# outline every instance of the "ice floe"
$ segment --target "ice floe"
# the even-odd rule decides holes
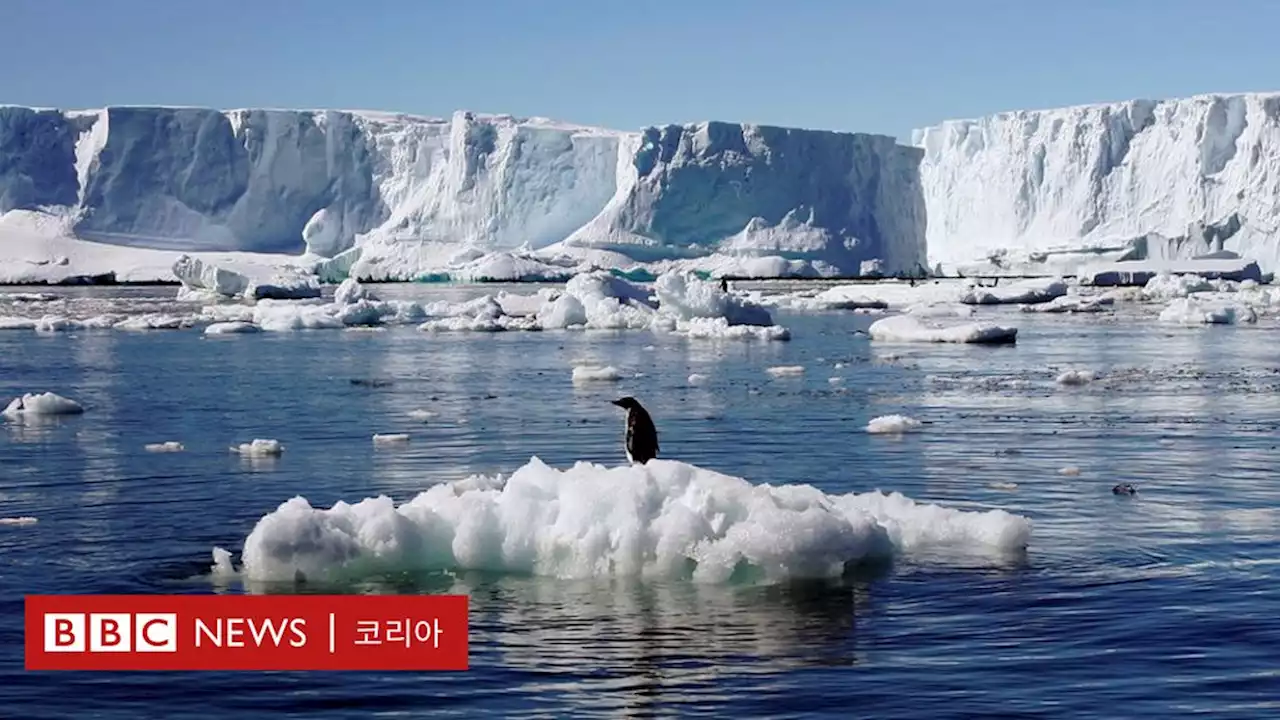
[[[868,333],[873,340],[887,342],[953,343],[998,344],[1012,343],[1016,341],[1017,329],[989,322],[973,322],[946,326],[932,323],[927,324],[913,315],[896,315],[877,320],[868,329]]]
[[[794,577],[833,577],[864,560],[938,549],[985,556],[1024,551],[1031,538],[1029,519],[1000,510],[980,512],[919,503],[898,493],[869,492],[829,495],[810,485],[770,486],[673,460],[654,460],[643,466],[607,467],[582,461],[565,470],[550,467],[535,457],[509,476],[472,476],[464,480],[436,484],[399,506],[385,495],[319,509],[298,495],[261,518],[244,542],[238,572],[226,550],[214,549],[215,568],[221,575],[236,571],[249,580],[353,581],[386,572],[473,569],[559,577],[626,576],[680,578],[709,583],[782,581]]]

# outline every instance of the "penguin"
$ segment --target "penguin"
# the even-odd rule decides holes
[[[657,457],[659,449],[658,435],[652,420],[647,412],[635,398],[628,396],[609,402],[627,410],[625,437],[625,449],[628,462],[643,464]]]

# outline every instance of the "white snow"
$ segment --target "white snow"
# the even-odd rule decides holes
[[[1011,343],[1016,340],[1017,329],[988,322],[975,322],[945,326],[936,324],[927,324],[916,317],[909,315],[897,315],[876,320],[868,329],[868,333],[873,340],[888,342],[961,343],[995,344]]]
[[[42,393],[28,393],[13,399],[7,406],[2,414],[9,416],[36,415],[40,416],[82,414],[85,410],[80,403],[52,392]]]
[[[866,432],[873,434],[902,434],[919,428],[923,423],[911,417],[899,414],[892,414],[873,418],[869,421],[866,427]]]
[[[385,495],[323,509],[314,507],[302,496],[293,497],[262,518],[244,541],[240,571],[248,580],[353,579],[392,572],[471,568],[565,578],[624,576],[683,578],[698,582],[784,581],[789,578],[838,576],[849,562],[942,549],[981,556],[1024,551],[1030,540],[1030,520],[1001,510],[965,511],[919,503],[897,493],[826,494],[809,485],[770,486],[672,460],[654,460],[644,466],[607,467],[582,461],[563,471],[534,458],[508,477],[473,476],[461,481],[437,483],[398,507]],[[215,551],[215,565],[230,569],[230,556]]]

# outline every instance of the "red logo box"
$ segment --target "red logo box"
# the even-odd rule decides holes
[[[31,670],[463,670],[469,669],[469,598],[465,595],[27,595],[25,599],[25,668]]]

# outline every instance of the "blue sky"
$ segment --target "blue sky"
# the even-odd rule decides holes
[[[618,128],[713,119],[892,134],[909,141],[911,129],[949,118],[978,116],[1004,110],[1201,93],[1280,90],[1280,49],[1272,36],[1280,21],[1280,1],[1270,0],[843,0],[700,0],[635,2],[568,0],[216,0],[0,0],[0,103],[78,108],[123,104],[375,109],[446,116],[456,109],[541,116]]]

